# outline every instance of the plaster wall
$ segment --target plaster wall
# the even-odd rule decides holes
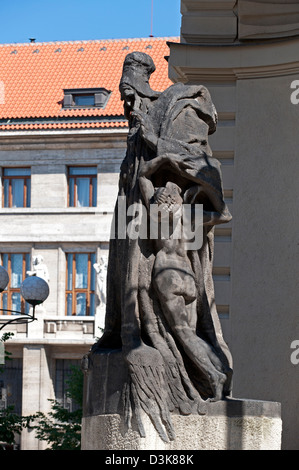
[[[231,337],[231,346],[234,359],[234,395],[266,400],[275,400],[282,403],[283,429],[283,443],[289,448],[298,450],[298,416],[294,411],[298,406],[299,366],[291,363],[291,342],[299,338],[298,312],[299,294],[298,290],[299,268],[298,257],[299,253],[298,236],[299,162],[298,157],[299,137],[297,132],[299,121],[299,108],[290,101],[290,84],[299,75],[288,75],[283,77],[242,80],[237,83],[237,128],[234,173],[234,210],[232,258]]]

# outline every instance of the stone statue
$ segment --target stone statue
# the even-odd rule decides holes
[[[35,276],[39,277],[43,279],[48,283],[49,283],[49,274],[48,269],[45,263],[44,262],[42,255],[36,255],[33,259],[33,263],[32,270],[25,273],[29,276]]]
[[[140,434],[144,435],[141,411],[148,414],[162,439],[175,439],[171,419],[171,413],[189,414],[205,412],[205,402],[220,400],[229,395],[231,390],[232,366],[230,353],[223,339],[215,304],[212,274],[214,226],[230,221],[231,216],[223,199],[222,183],[219,162],[213,157],[207,138],[216,130],[217,114],[208,91],[204,86],[174,84],[162,93],[151,90],[149,79],[155,68],[151,57],[141,52],[134,52],[127,55],[120,84],[121,97],[124,103],[124,112],[129,124],[126,155],[121,167],[119,185],[119,197],[125,198],[126,210],[138,203],[147,209],[147,221],[152,221],[151,208],[158,205],[161,209],[155,221],[161,226],[166,213],[169,217],[169,238],[160,233],[154,240],[150,236],[111,238],[107,279],[107,298],[105,328],[103,335],[89,353],[89,364],[96,354],[120,350],[128,373],[123,389],[123,414],[129,423],[131,414],[135,416]],[[184,205],[195,206],[200,203],[203,208],[203,244],[197,249],[186,249],[186,238],[174,236],[173,226]],[[117,235],[121,217],[118,197],[114,215],[114,227]],[[126,224],[131,223],[132,217],[129,209],[126,213]]]
[[[100,263],[94,263],[94,265],[93,266],[97,274],[97,281],[99,293],[99,297],[100,303],[103,307],[106,303],[106,293],[107,275],[108,261],[107,256],[102,255],[100,259]]]

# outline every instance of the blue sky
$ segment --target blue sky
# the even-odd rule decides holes
[[[84,40],[147,37],[152,33],[155,37],[180,36],[180,0],[35,0],[0,0],[0,43],[18,43],[29,42],[29,38],[36,38],[37,42]],[[153,15],[151,14],[153,4]]]

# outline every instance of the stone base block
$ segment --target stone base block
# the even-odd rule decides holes
[[[280,404],[275,402],[266,402],[254,400],[227,399],[223,401],[207,404],[207,414],[202,416],[196,415],[183,416],[179,415],[172,415],[172,421],[176,435],[176,439],[167,443],[161,440],[148,417],[144,414],[143,421],[146,434],[145,438],[140,437],[135,425],[129,430],[125,430],[125,425],[122,416],[118,414],[111,414],[88,416],[84,417],[82,423],[82,450],[281,450],[281,435],[282,425],[280,415]]]

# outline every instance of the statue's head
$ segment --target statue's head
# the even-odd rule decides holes
[[[43,262],[43,258],[42,255],[36,255],[33,261],[33,264],[36,265],[40,264]]]
[[[130,53],[126,56],[123,66],[123,76],[130,75],[132,71],[137,75],[148,81],[151,75],[155,70],[156,68],[152,58],[148,54],[138,51]]]
[[[122,76],[119,87],[121,95],[121,99],[125,102],[125,106],[131,110],[134,108],[134,103],[136,99],[136,93],[142,98],[146,98],[155,99],[161,94],[152,90],[149,84],[150,75],[155,71],[155,65],[152,58],[147,54],[137,51],[135,51],[127,55],[124,62]]]

